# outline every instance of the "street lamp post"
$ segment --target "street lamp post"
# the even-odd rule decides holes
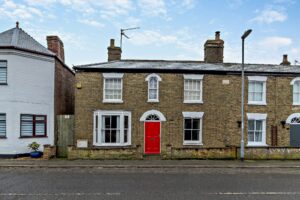
[[[253,30],[249,29],[243,34],[241,38],[242,40],[242,81],[241,98],[241,140],[240,157],[241,161],[244,161],[244,128],[244,42],[245,40],[249,35],[252,31]]]

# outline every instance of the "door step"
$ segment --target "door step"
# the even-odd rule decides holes
[[[153,154],[144,154],[143,156],[144,160],[161,160],[162,159],[161,155]]]

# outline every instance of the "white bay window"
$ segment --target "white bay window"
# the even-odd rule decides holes
[[[99,110],[94,113],[94,145],[97,146],[123,146],[130,145],[131,143],[131,113],[126,111],[105,111]]]

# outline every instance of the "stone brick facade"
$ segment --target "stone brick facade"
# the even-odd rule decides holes
[[[151,103],[147,102],[148,94],[148,84],[144,79],[151,73],[124,73],[123,82],[123,103],[103,103],[103,77],[101,72],[84,72],[78,71],[76,74],[76,83],[81,83],[81,88],[75,90],[75,141],[78,139],[87,139],[90,148],[93,147],[93,112],[96,110],[120,110],[131,111],[132,117],[132,132],[131,130],[132,143],[131,147],[139,147],[142,152],[144,148],[144,122],[140,122],[140,118],[146,111],[154,109],[160,111],[166,117],[166,121],[161,123],[161,155],[168,154],[169,148],[199,148],[199,146],[187,146],[183,145],[183,117],[182,112],[204,112],[202,133],[203,143],[202,148],[239,146],[240,142],[240,131],[239,122],[241,118],[240,110],[241,98],[241,79],[240,75],[235,75],[203,74],[203,104],[189,104],[183,103],[184,97],[184,82],[183,73],[157,73],[162,79],[159,86],[159,102],[155,103]],[[267,77],[266,87],[267,86],[266,95],[267,105],[248,105],[248,82],[246,78],[245,97],[245,113],[261,113],[267,114],[266,127],[266,141],[267,145],[271,145],[271,127],[276,126],[278,131],[277,136],[278,146],[289,146],[289,134],[288,125],[282,126],[281,121],[285,120],[293,113],[300,112],[300,106],[292,106],[292,87],[289,82],[296,77],[292,75],[273,75],[269,74]],[[245,143],[247,144],[247,123],[245,123],[245,129],[246,139]],[[246,114],[244,119],[248,120]]]

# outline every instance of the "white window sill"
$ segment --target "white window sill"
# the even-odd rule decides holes
[[[123,100],[104,100],[101,102],[106,103],[123,103]]]
[[[184,100],[183,104],[184,103],[191,104],[195,103],[198,104],[203,104],[203,101],[199,100],[194,101],[196,100]]]
[[[267,105],[267,103],[265,102],[248,102],[248,105]]]
[[[105,144],[101,143],[95,143],[92,145],[100,147],[126,147],[132,145],[130,144],[123,144],[109,143]]]
[[[248,142],[247,147],[267,147],[268,145],[264,143],[249,143]]]
[[[203,143],[199,142],[184,142],[183,145],[188,146],[198,145],[199,146],[203,145]]]
[[[159,102],[159,100],[149,100],[146,102],[155,103]]]

